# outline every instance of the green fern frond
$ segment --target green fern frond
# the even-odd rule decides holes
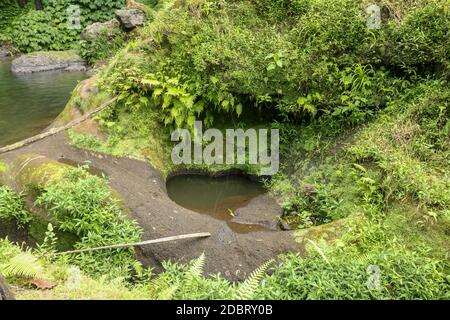
[[[166,278],[160,275],[155,278],[151,279],[149,283],[151,288],[156,291],[161,291],[165,290],[166,286],[166,282],[165,284]]]
[[[14,277],[33,278],[40,277],[43,273],[43,268],[40,262],[30,252],[24,252],[17,255],[12,258],[6,263],[0,266],[0,272],[6,277]]]
[[[275,260],[271,259],[255,270],[239,287],[235,295],[235,299],[240,300],[248,300],[252,299],[252,298],[267,270],[274,261]]]
[[[317,251],[327,264],[330,264],[329,260],[327,258],[321,248],[313,241],[309,239],[306,240],[311,243],[315,249]]]
[[[198,277],[202,275],[203,270],[205,262],[205,255],[203,252],[200,257],[195,260],[194,261],[187,274],[188,275],[192,277]]]
[[[178,287],[177,285],[173,285],[161,291],[158,295],[158,300],[171,300],[178,289]]]
[[[356,257],[355,261],[356,261],[362,264],[369,264],[370,259],[371,259],[370,255],[366,254],[362,254],[357,257]]]

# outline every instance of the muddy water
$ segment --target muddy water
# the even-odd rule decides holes
[[[47,72],[19,75],[15,75],[10,72],[11,59],[0,59],[0,147],[15,142],[39,133],[49,125],[63,109],[70,97],[71,93],[78,81],[86,78],[86,74],[79,72]]]
[[[259,182],[252,181],[245,177],[238,175],[232,175],[214,178],[201,175],[180,175],[170,178],[167,182],[167,191],[170,198],[179,205],[188,209],[199,213],[206,214],[212,217],[226,222],[233,231],[239,233],[246,233],[256,231],[265,230],[265,228],[259,225],[237,223],[232,221],[235,210],[246,206],[250,200],[267,192]]]

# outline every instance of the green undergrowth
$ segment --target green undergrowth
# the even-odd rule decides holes
[[[99,62],[105,61],[107,59],[111,57],[124,46],[129,37],[119,28],[109,31],[105,30],[98,35],[93,39],[85,40],[81,40],[79,44],[78,48],[80,55],[88,64],[93,65]]]
[[[142,231],[136,222],[128,218],[124,212],[123,205],[109,187],[106,180],[89,174],[85,168],[64,169],[61,179],[57,179],[46,186],[33,186],[32,189],[27,188],[29,194],[35,197],[33,213],[27,208],[23,194],[18,195],[7,187],[0,187],[0,218],[7,219],[13,219],[20,226],[28,229],[30,234],[40,243],[44,240],[40,235],[44,233],[48,223],[54,224],[56,236],[65,235],[57,244],[58,249],[64,248],[68,250],[67,241],[72,242],[74,249],[90,248],[114,244],[138,242],[141,238]],[[107,274],[110,278],[121,277],[125,279],[130,279],[138,275],[142,268],[136,260],[132,249],[116,249],[114,250],[90,253],[83,253],[68,257],[71,262],[77,264],[85,273],[95,276]],[[43,210],[47,215],[36,214]]]
[[[271,190],[282,199],[285,210],[285,219],[307,226],[323,223],[347,216],[365,206],[375,207],[382,211],[387,210],[391,201],[404,201],[417,203],[430,215],[448,216],[450,203],[448,171],[449,155],[448,149],[449,121],[449,92],[446,81],[427,81],[421,82],[407,90],[401,98],[390,103],[373,121],[354,129],[347,130],[346,134],[336,133],[325,126],[319,127],[315,124],[285,137],[289,150],[285,151],[282,172],[272,180]],[[316,145],[308,152],[309,144]]]
[[[106,139],[70,131],[71,142],[77,147],[148,160],[165,175],[177,169],[169,159],[173,145],[169,133],[178,128],[192,129],[195,120],[203,120],[204,127],[235,128],[265,127],[280,129],[280,171],[267,183],[269,191],[283,207],[283,220],[300,232],[326,224],[345,220],[345,232],[338,239],[303,239],[308,253],[283,255],[279,265],[272,265],[272,274],[263,276],[264,270],[247,284],[232,284],[218,276],[204,278],[201,273],[202,257],[185,266],[165,262],[166,272],[156,279],[143,271],[132,261],[131,252],[117,252],[96,256],[84,255],[69,262],[79,264],[93,278],[82,285],[87,297],[97,297],[105,282],[96,282],[96,271],[117,262],[111,278],[127,278],[126,290],[118,294],[123,282],[113,282],[108,297],[133,298],[150,298],[229,299],[239,297],[282,299],[449,299],[449,233],[450,221],[449,174],[449,90],[448,3],[444,1],[375,1],[382,8],[382,24],[379,30],[367,29],[366,1],[334,0],[271,1],[267,0],[235,1],[163,1],[149,23],[111,61],[100,74],[98,83],[101,93],[117,97],[117,103],[95,117]],[[131,222],[122,224],[117,205],[106,200],[105,181],[87,177],[76,170],[55,186],[48,187],[39,198],[39,203],[64,222],[63,226],[92,245],[116,239],[115,231],[103,238],[95,227],[107,219],[125,233],[120,236],[135,238],[138,234]],[[20,197],[5,191],[3,203],[21,218]],[[56,296],[81,297],[82,291],[71,292],[64,286],[54,290]],[[84,208],[99,213],[94,217],[85,216]],[[87,201],[86,189],[94,194],[94,202]],[[210,172],[226,168],[200,166]],[[252,172],[255,168],[244,166],[243,171]],[[26,297],[36,297],[36,292],[28,292]],[[68,192],[75,186],[84,190]],[[71,218],[80,219],[78,226]]]
[[[234,299],[241,298],[272,299],[449,299],[449,274],[448,253],[441,245],[448,241],[443,225],[424,220],[418,209],[397,204],[387,215],[374,217],[360,216],[353,218],[349,224],[351,232],[333,243],[316,242],[306,247],[309,253],[306,257],[293,254],[283,256],[279,265],[273,265],[271,275],[264,275],[265,268],[259,269],[242,284],[233,284],[217,276],[205,278],[202,274],[203,256],[187,265],[164,263],[165,272],[156,277],[149,272],[137,283],[129,284],[120,277],[111,279],[105,276],[92,278],[70,265],[66,259],[48,260],[48,251],[41,249],[35,252],[19,248],[6,240],[0,241],[0,268],[10,282],[21,285],[24,289],[18,292],[18,299]],[[54,289],[43,291],[27,287],[27,279],[37,277],[56,284]]]
[[[445,230],[449,225],[449,220],[436,223],[425,222],[423,215],[417,212],[415,207],[404,207],[400,205],[391,209],[382,217],[356,219],[350,224],[351,230],[333,246],[324,244],[312,248],[312,254],[306,258],[295,255],[288,255],[282,265],[275,270],[273,274],[265,279],[257,297],[268,299],[448,299],[450,295],[449,284],[449,275],[448,251],[440,246],[449,241]]]
[[[12,44],[22,52],[26,52],[56,50],[64,50],[77,47],[80,34],[85,27],[95,22],[99,22],[106,21],[114,17],[115,10],[122,8],[125,4],[125,0],[102,0],[98,1],[80,0],[49,0],[45,1],[43,10],[36,10],[31,0],[24,8],[19,7],[16,0],[5,0],[0,5],[0,42],[7,42]],[[71,5],[77,5],[80,9],[80,28],[71,28],[70,17],[74,15],[74,11],[69,9]]]

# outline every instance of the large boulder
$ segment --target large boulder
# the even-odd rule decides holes
[[[146,17],[145,12],[139,9],[121,9],[116,11],[116,17],[120,23],[123,29],[127,30],[128,31],[132,30],[137,27],[142,26],[146,23]]]
[[[68,51],[35,52],[21,56],[13,60],[11,70],[15,73],[29,73],[49,71],[59,70],[70,71],[86,71],[86,66],[85,62],[73,49]]]
[[[49,128],[54,128],[61,127],[76,119],[81,117],[86,113],[99,107],[111,99],[112,97],[104,91],[100,91],[97,84],[98,76],[96,75],[88,79],[81,81],[73,91],[71,98],[62,112],[55,120]],[[79,133],[94,135],[100,140],[105,140],[106,138],[105,134],[101,132],[98,122],[91,118],[90,118],[72,128],[74,132]]]
[[[109,38],[110,37],[114,36],[115,31],[120,27],[120,23],[117,19],[113,19],[102,23],[98,22],[92,24],[84,29],[80,36],[82,40],[91,41],[98,37],[98,36],[102,34],[106,34]]]

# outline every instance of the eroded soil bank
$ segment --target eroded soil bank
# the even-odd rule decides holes
[[[302,250],[302,245],[295,241],[292,231],[286,232],[265,230],[242,234],[233,232],[226,222],[215,219],[209,216],[191,211],[178,205],[169,198],[167,194],[165,181],[158,171],[152,168],[150,163],[126,158],[120,158],[75,148],[69,145],[67,134],[63,132],[17,150],[0,155],[0,159],[8,163],[12,161],[21,154],[30,153],[42,155],[54,160],[66,159],[72,162],[83,163],[87,160],[94,167],[104,173],[109,177],[111,187],[118,192],[126,204],[132,217],[136,219],[144,230],[144,240],[196,232],[210,232],[212,236],[206,239],[187,240],[141,247],[137,249],[139,259],[146,265],[152,266],[160,271],[162,261],[169,260],[184,263],[196,258],[204,252],[206,256],[205,270],[207,274],[220,272],[226,277],[233,280],[240,280],[266,261],[282,253]]]

